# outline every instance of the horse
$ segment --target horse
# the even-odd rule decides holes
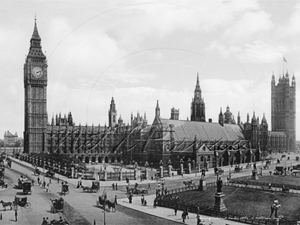
[[[4,211],[6,211],[6,207],[9,206],[11,211],[12,209],[12,207],[13,203],[11,202],[5,202],[2,200],[1,199],[0,204],[1,202],[4,209]]]
[[[115,203],[108,200],[107,203],[108,207],[111,212],[116,212],[116,207]],[[112,211],[111,209],[112,207]]]

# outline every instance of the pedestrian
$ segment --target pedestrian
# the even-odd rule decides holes
[[[176,203],[174,209],[175,217],[177,215],[178,205]]]
[[[48,222],[48,217],[46,217],[46,220],[47,224],[50,224],[49,220]]]
[[[115,186],[115,190],[119,190],[117,188],[118,186],[116,182]]]
[[[32,180],[32,186],[34,186],[34,180]]]
[[[186,206],[185,215],[186,213],[186,218],[189,219],[188,214],[188,210]]]
[[[164,193],[165,191],[165,195],[167,195],[167,188],[165,188]]]
[[[50,185],[52,182],[51,177],[49,180]]]
[[[46,185],[46,181],[43,181],[43,187],[44,189]]]
[[[129,202],[131,205],[132,201],[132,196],[130,192],[129,197]]]
[[[186,216],[186,212],[184,210],[182,213],[182,218],[184,224],[185,222]]]
[[[141,197],[141,203],[143,206],[144,202],[144,194],[142,194]]]
[[[115,195],[115,199],[114,202],[116,206],[117,204],[117,195]]]
[[[39,186],[40,184],[40,178],[38,176],[37,180]]]
[[[268,186],[271,191],[271,186],[272,186],[270,182]]]
[[[115,186],[113,182],[112,185],[112,189],[115,190]]]
[[[47,225],[48,224],[45,218],[44,217],[41,225]]]
[[[46,186],[46,192],[50,192],[49,188],[50,184],[49,182]]]
[[[17,209],[15,209],[15,222],[17,222],[17,220],[18,214]]]
[[[148,190],[152,189],[151,188],[151,186],[149,182],[148,184]]]
[[[58,176],[57,181],[58,184],[60,180]]]

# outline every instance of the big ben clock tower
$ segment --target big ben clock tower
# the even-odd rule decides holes
[[[25,99],[24,138],[24,153],[39,153],[44,151],[45,142],[45,134],[48,120],[47,115],[47,65],[46,56],[43,54],[41,46],[41,39],[37,30],[36,19],[35,21],[33,34],[30,41],[30,48],[24,66],[24,79]]]

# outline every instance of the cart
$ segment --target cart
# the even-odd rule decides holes
[[[25,207],[27,209],[31,207],[31,204],[27,201],[27,197],[21,197],[15,196],[15,198],[13,202],[13,206],[14,210],[16,210],[18,206],[23,207]]]
[[[48,170],[45,174],[45,176],[50,178],[54,177],[55,173],[52,171]]]
[[[52,204],[51,208],[51,212],[55,213],[59,211],[62,212],[64,211],[64,200],[61,196],[60,198],[56,198],[54,199],[50,198],[50,200]]]
[[[92,187],[91,188],[93,192],[98,192],[100,189],[100,182],[98,181],[93,181],[92,183]]]
[[[29,181],[24,181],[23,183],[22,181],[22,185],[23,193],[26,194],[31,194],[31,182]]]
[[[68,184],[64,184],[62,185],[62,189],[61,193],[64,195],[66,195],[67,192],[69,195],[69,185]]]

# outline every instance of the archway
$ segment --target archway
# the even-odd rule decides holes
[[[228,166],[229,164],[229,159],[230,155],[229,151],[227,151],[222,154],[224,155],[222,155],[224,160],[223,161],[223,166]]]

